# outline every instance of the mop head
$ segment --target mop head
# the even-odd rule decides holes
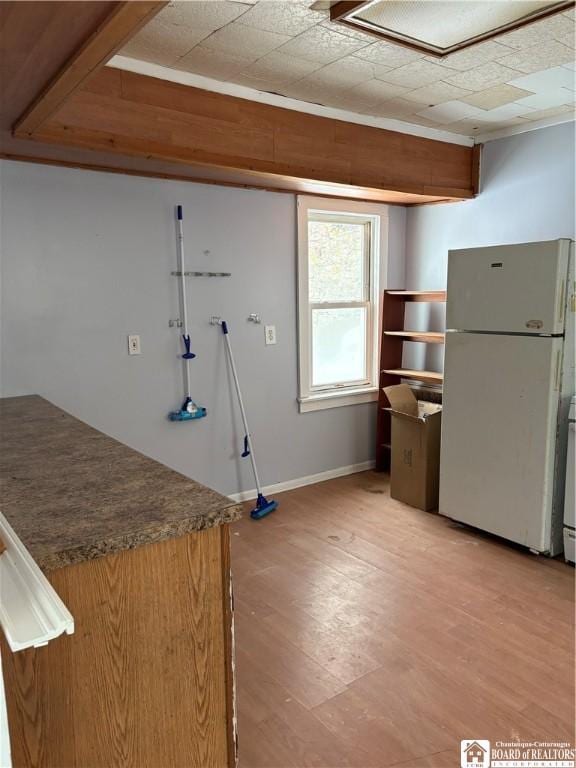
[[[188,397],[184,402],[180,410],[176,411],[170,412],[169,417],[170,421],[187,421],[201,418],[206,416],[207,412],[206,408],[197,405]]]
[[[207,413],[206,409],[202,407],[198,407],[195,412],[183,411],[185,410],[175,411],[170,413],[169,417],[171,421],[186,421],[200,418],[205,417]]]
[[[260,519],[266,516],[275,510],[278,506],[278,502],[271,500],[267,500],[262,494],[258,494],[256,507],[250,511],[250,515],[252,519]]]

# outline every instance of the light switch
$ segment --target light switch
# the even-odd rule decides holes
[[[140,335],[128,335],[128,351],[129,355],[141,355]]]
[[[265,345],[273,345],[277,343],[276,338],[276,329],[274,325],[266,325],[264,331],[265,329]]]

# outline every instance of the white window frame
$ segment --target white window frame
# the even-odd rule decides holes
[[[300,412],[305,412],[377,401],[379,380],[379,354],[380,298],[385,285],[388,257],[388,207],[383,205],[346,200],[336,200],[306,196],[297,196],[298,244],[299,392],[298,400]],[[336,308],[348,306],[359,306],[361,302],[311,304],[309,298],[308,223],[315,213],[322,217],[332,214],[340,220],[347,218],[371,223],[371,239],[369,251],[369,301],[364,303],[368,310],[367,357],[368,378],[362,381],[328,386],[312,386],[312,339],[311,316],[313,308]]]

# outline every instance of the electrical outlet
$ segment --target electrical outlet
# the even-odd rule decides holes
[[[266,325],[264,331],[265,329],[265,345],[273,345],[277,343],[276,334],[276,329],[274,325]]]
[[[140,335],[128,335],[128,351],[129,355],[141,355]]]

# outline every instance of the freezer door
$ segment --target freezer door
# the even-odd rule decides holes
[[[541,552],[558,552],[558,542],[552,540],[561,528],[557,520],[553,532],[552,515],[563,515],[555,500],[554,485],[555,448],[562,359],[562,338],[503,336],[483,334],[447,333],[443,406],[439,509],[442,514]]]
[[[545,334],[561,334],[564,330],[568,262],[570,250],[570,239],[544,242],[449,251],[448,264],[446,328],[458,330]]]

